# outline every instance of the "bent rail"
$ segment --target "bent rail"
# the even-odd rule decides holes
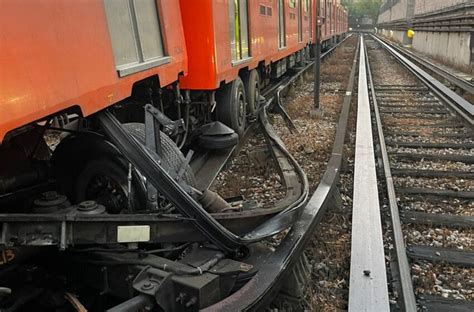
[[[292,228],[273,254],[261,260],[262,266],[253,278],[239,290],[225,299],[203,310],[204,311],[260,311],[267,306],[280,287],[282,282],[303,252],[313,232],[329,206],[337,184],[341,167],[344,144],[347,130],[347,126],[354,85],[359,46],[358,45],[354,58],[347,89],[340,115],[331,156],[328,162],[327,168],[317,188],[302,211]]]

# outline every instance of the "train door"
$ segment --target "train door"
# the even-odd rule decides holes
[[[284,9],[284,5],[285,1],[283,0],[278,0],[278,22],[279,44],[279,48],[284,48],[286,44],[285,35],[285,22]]]
[[[229,0],[229,34],[231,49],[232,60],[234,63],[247,58],[250,56],[249,45],[248,18],[248,5],[247,0]]]
[[[303,0],[298,0],[298,38],[298,42],[302,42],[303,40]]]

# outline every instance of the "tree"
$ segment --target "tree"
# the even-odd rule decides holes
[[[381,5],[382,0],[352,0],[354,1],[347,0],[343,0],[342,3],[348,8],[349,16],[356,18],[369,17],[376,22],[379,13],[379,9]]]

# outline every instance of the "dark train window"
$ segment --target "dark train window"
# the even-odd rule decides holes
[[[300,42],[304,41],[303,40],[303,16],[304,0],[298,0],[298,40]]]
[[[285,29],[284,7],[284,0],[278,0],[278,13],[279,29],[278,27],[279,35],[279,48],[282,48],[286,46]]]
[[[238,61],[249,57],[250,53],[249,52],[248,24],[248,14],[247,9],[248,7],[247,0],[229,0],[229,30],[231,49],[232,61]]]
[[[264,5],[260,5],[260,14],[262,15],[266,15],[266,7]]]
[[[268,16],[272,16],[272,8],[271,7],[267,7],[267,14]]]
[[[116,67],[120,77],[124,76],[169,62],[169,57],[165,57],[157,8],[154,0],[104,0],[104,4]]]

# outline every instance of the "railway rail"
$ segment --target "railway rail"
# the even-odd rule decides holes
[[[385,263],[390,282],[390,297],[402,311],[472,311],[474,307],[472,289],[474,258],[472,244],[474,184],[472,165],[474,160],[473,147],[472,105],[444,86],[389,45],[374,36],[366,37],[365,43],[368,48],[365,56],[366,68],[359,69],[359,74],[366,74],[367,86],[359,85],[359,92],[365,87],[372,105],[372,118],[367,111],[364,121],[369,123],[372,119],[377,152],[372,157],[378,158],[379,170],[379,185],[383,186],[383,200],[388,208],[383,208],[385,253],[374,253],[372,258],[365,259],[368,264],[391,259]],[[364,274],[351,274],[351,291],[354,302],[387,302],[387,294],[373,289],[362,294],[352,291],[352,287],[372,276],[370,264]],[[381,223],[366,229],[368,235],[380,235]],[[378,311],[379,307],[371,306],[367,310]],[[389,67],[398,69],[388,73]]]

